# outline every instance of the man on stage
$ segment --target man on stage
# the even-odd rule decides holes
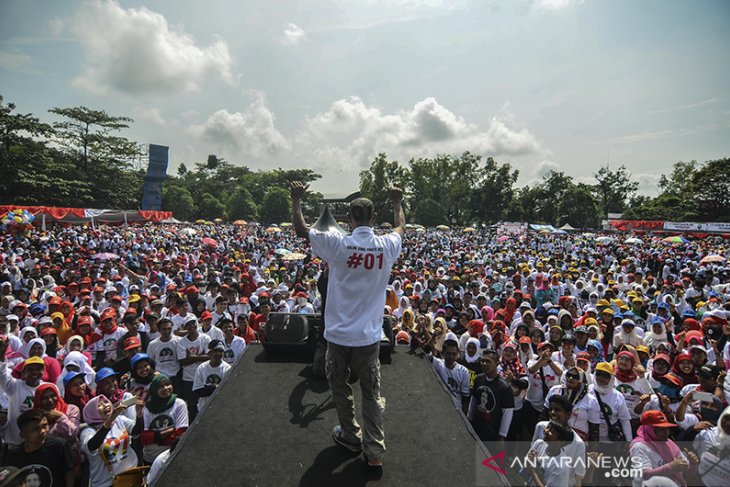
[[[290,185],[293,208],[293,226],[298,236],[309,240],[313,252],[327,262],[329,267],[329,278],[324,316],[326,324],[325,337],[327,341],[326,364],[327,376],[340,424],[334,428],[333,437],[336,442],[355,453],[363,450],[369,467],[382,468],[385,449],[383,422],[385,399],[380,396],[380,370],[379,353],[387,286],[393,265],[400,254],[405,226],[405,219],[402,207],[402,190],[394,187],[387,189],[394,206],[394,227],[392,233],[376,237],[372,227],[376,218],[374,204],[367,198],[357,198],[350,203],[348,219],[353,234],[344,236],[337,232],[322,232],[308,227],[301,211],[301,200],[308,187],[297,180]],[[348,382],[351,368],[359,379],[363,398],[363,426],[362,431],[355,418],[352,389]]]

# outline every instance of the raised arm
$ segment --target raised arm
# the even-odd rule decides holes
[[[300,181],[293,181],[290,185],[290,191],[292,202],[292,221],[297,237],[309,239],[309,227],[305,222],[301,207],[302,198],[309,186]]]
[[[405,232],[405,217],[402,205],[403,193],[401,189],[396,187],[388,187],[389,196],[394,205],[394,221],[393,225],[394,227],[393,231],[398,233],[402,238]]]

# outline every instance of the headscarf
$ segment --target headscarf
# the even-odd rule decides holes
[[[504,310],[504,320],[505,324],[511,324],[515,314],[517,310],[517,303],[515,297],[509,297],[506,302]]]
[[[98,408],[99,403],[111,402],[104,394],[97,396],[87,402],[83,409],[83,417],[84,421],[93,427],[97,427],[104,423],[105,420],[101,417],[99,413]]]
[[[617,380],[623,383],[630,383],[635,381],[638,377],[633,369],[637,362],[635,357],[630,351],[624,350],[618,354],[617,359],[615,371],[615,376]],[[621,357],[628,357],[631,362],[631,366],[629,370],[624,370],[620,368],[618,361]]]
[[[603,347],[600,341],[591,339],[588,339],[586,346],[586,351],[590,345],[597,349],[598,353],[597,352],[597,357],[591,357],[591,365],[594,370],[596,365],[600,362],[604,361],[603,351]]]
[[[494,313],[495,315],[494,309],[490,306],[484,306],[480,309],[482,318],[485,322],[489,322],[493,320],[494,318]]]
[[[697,375],[694,370],[694,364],[693,369],[691,373],[685,373],[680,370],[679,365],[680,361],[686,360],[692,363],[691,355],[687,353],[681,353],[675,357],[672,367],[671,371],[681,378],[684,385],[693,384],[699,383],[699,379]]]
[[[555,350],[559,350],[564,332],[562,328],[557,324],[550,326],[549,330],[548,331],[547,336],[550,342],[553,346]],[[553,329],[557,329],[559,331],[560,335],[557,340],[553,340],[551,339],[551,335],[550,331]]]
[[[716,445],[720,451],[725,449],[730,448],[730,435],[725,432],[721,426],[723,417],[730,415],[730,406],[728,406],[721,414],[717,422],[717,434]]]
[[[401,318],[406,310],[410,309],[410,302],[407,296],[404,295],[399,298],[398,307],[393,310],[393,315],[397,317],[397,318]]]
[[[666,328],[663,322],[658,320],[652,322],[650,331],[647,332],[642,342],[649,347],[656,347],[657,344],[668,341],[667,333],[666,332]],[[662,330],[658,333],[654,333],[653,328],[657,324]]]
[[[510,369],[516,379],[522,376],[526,375],[525,369],[522,364],[519,357],[519,351],[514,343],[510,342],[505,344],[501,355],[500,356],[500,364],[503,370]],[[503,350],[509,347],[514,350],[514,359],[510,362],[506,362],[503,357],[504,357]]]
[[[479,361],[480,357],[480,343],[478,339],[473,337],[469,337],[465,344],[464,351],[465,349],[464,357],[465,361],[470,364]],[[468,345],[473,343],[476,347],[476,352],[471,357],[468,353]]]
[[[468,334],[472,337],[477,339],[478,335],[484,332],[485,324],[483,320],[477,319],[473,319],[468,322],[467,326]]]
[[[50,389],[54,391],[58,398],[55,410],[60,412],[66,415],[68,404],[64,400],[59,392],[58,388],[53,384],[44,382],[37,386],[35,390],[34,405],[34,409],[41,409],[41,399],[45,391]]]
[[[569,368],[566,372],[567,373],[574,369],[579,373],[579,388],[576,390],[570,389],[567,385],[567,378],[566,383],[562,388],[562,395],[569,399],[572,405],[574,406],[584,398],[588,392],[588,384],[585,372],[580,367],[574,366]],[[566,377],[564,373],[562,377]]]
[[[85,380],[88,386],[94,383],[94,379],[96,373],[92,367],[88,364],[86,357],[80,352],[74,351],[67,354],[64,360],[64,371],[61,377],[61,381],[68,373],[67,365],[74,365],[79,368],[79,372],[86,373]]]
[[[412,330],[415,325],[415,316],[414,312],[410,309],[405,309],[402,314],[402,329],[407,330]]]
[[[654,357],[653,363],[655,364],[657,360],[663,360],[668,364],[667,372],[669,372],[672,362],[667,354],[659,354]],[[661,374],[657,373],[655,368],[652,368],[652,378],[658,381],[667,373]]]
[[[40,356],[41,358],[45,358],[47,356],[46,353],[47,346],[45,342],[42,338],[33,338],[27,343],[22,346],[21,353],[25,359],[29,358],[30,351],[35,344],[40,344],[42,348],[42,352]]]
[[[63,346],[65,345],[67,341],[74,333],[68,323],[67,318],[62,312],[58,311],[50,315],[53,320],[57,319],[61,319],[61,323],[57,329],[58,340],[60,345]],[[73,306],[71,306],[72,310],[73,310]]]
[[[149,389],[150,397],[145,406],[152,414],[159,414],[169,409],[174,405],[177,395],[173,393],[170,397],[164,399],[159,396],[158,390],[160,386],[171,381],[169,377],[163,374],[155,375],[150,384]]]
[[[65,388],[64,396],[64,400],[69,404],[73,404],[77,406],[80,410],[84,410],[84,409],[87,404],[94,396],[89,386],[87,386],[83,395],[79,396],[72,395],[69,388]]]
[[[665,441],[657,441],[654,426],[648,425],[640,425],[637,431],[636,437],[632,440],[632,444],[637,443],[643,443],[659,454],[662,459],[664,464],[668,464],[675,459],[681,458],[681,451],[674,441],[668,439]],[[678,485],[687,485],[681,471],[668,472],[667,475],[673,477],[678,483]]]

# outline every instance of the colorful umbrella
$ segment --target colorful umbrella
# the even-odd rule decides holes
[[[280,248],[275,250],[275,254],[280,256],[284,256],[291,253],[292,252],[287,249],[283,248]]]
[[[628,238],[623,242],[626,244],[643,244],[643,242],[641,239],[634,237],[630,237],[632,238]]]
[[[438,230],[446,231],[450,230],[450,227],[442,224],[443,225],[439,225],[435,228]]]
[[[92,259],[99,260],[110,260],[119,259],[120,257],[119,255],[112,253],[100,253],[92,256]]]
[[[504,235],[499,237],[498,237],[497,241],[499,242],[503,242],[507,240],[509,240],[510,237],[506,235]]]
[[[468,233],[474,232],[475,230],[475,229],[471,227],[467,227],[463,229],[463,232]]]
[[[239,226],[243,226],[247,225],[247,222],[244,220],[237,220],[233,222],[234,225]]]
[[[281,229],[277,227],[273,226],[269,226],[271,227],[266,228],[265,232],[268,233],[276,233],[281,232]]]
[[[197,224],[205,224],[206,222],[206,221],[202,219],[199,219],[194,222]]]
[[[212,247],[216,247],[218,246],[218,242],[216,240],[209,237],[204,237],[206,238],[201,239],[201,243],[208,246]]]
[[[726,258],[720,255],[716,254],[710,254],[700,260],[701,264],[714,263],[722,262],[726,260]]]
[[[666,243],[677,244],[686,243],[689,241],[685,238],[680,236],[672,236],[662,239],[662,241]]]
[[[284,222],[282,223],[281,223],[280,227],[284,228],[293,226],[291,222]]]
[[[299,252],[291,252],[283,257],[282,260],[289,261],[304,260],[302,259],[306,258],[306,254]]]
[[[192,228],[184,228],[179,232],[184,235],[191,236],[195,235],[197,232]]]

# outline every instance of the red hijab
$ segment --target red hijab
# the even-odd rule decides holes
[[[684,385],[700,383],[698,377],[694,370],[694,364],[693,369],[691,373],[685,373],[680,370],[678,366],[681,361],[686,360],[692,363],[691,355],[687,353],[681,353],[676,356],[674,361],[672,367],[671,371],[681,378]]]
[[[58,399],[55,409],[56,410],[64,414],[67,412],[68,405],[61,396],[58,389],[55,384],[49,383],[42,383],[35,389],[34,405],[34,409],[42,409],[41,404],[41,399],[44,393],[49,389],[54,391]]]
[[[631,352],[627,351],[623,351],[618,354],[617,359],[617,365],[615,371],[615,376],[617,380],[624,383],[628,383],[632,382],[636,380],[638,376],[633,369],[636,364],[636,360],[634,356]],[[620,368],[618,364],[618,360],[622,357],[628,357],[631,362],[631,368],[627,371]]]

